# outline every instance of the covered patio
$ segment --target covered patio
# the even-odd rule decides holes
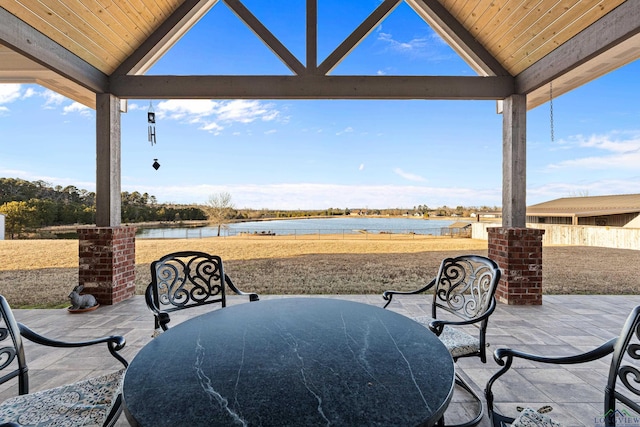
[[[488,338],[492,349],[506,346],[548,355],[580,353],[618,334],[630,309],[640,302],[636,296],[546,296],[542,299],[542,231],[526,228],[526,111],[550,100],[551,94],[562,95],[640,57],[640,2],[633,0],[570,1],[542,0],[534,3],[524,0],[496,1],[404,0],[478,73],[474,76],[332,76],[331,72],[402,0],[385,0],[325,58],[318,58],[318,0],[306,0],[306,58],[296,58],[240,0],[139,0],[136,7],[128,0],[93,1],[54,0],[46,2],[10,1],[0,6],[0,83],[37,83],[96,110],[96,225],[80,232],[79,282],[102,303],[100,310],[76,315],[63,310],[16,310],[16,318],[40,333],[65,341],[114,334],[124,335],[128,341],[123,354],[130,361],[152,337],[153,321],[142,296],[134,295],[135,229],[121,225],[121,116],[129,99],[360,99],[495,100],[497,112],[502,114],[502,226],[489,230],[489,256],[497,261],[504,274],[496,296],[501,303],[489,321]],[[290,70],[290,75],[226,76],[144,75],[165,52],[219,1],[227,5]],[[541,368],[526,363],[518,367],[518,383],[510,384],[509,391],[495,396],[499,407],[552,405],[555,418],[571,426],[593,426],[603,414],[602,400],[607,368],[605,360],[587,365]],[[75,381],[115,367],[114,361],[99,348],[83,353],[80,367],[76,350],[43,349],[26,342],[33,391]],[[485,366],[474,359],[458,361],[461,373],[480,394],[489,376],[498,369],[492,359]],[[428,314],[428,299],[414,296],[395,299],[388,309],[410,316]],[[457,394],[445,415],[448,423],[466,419],[474,409]],[[383,306],[380,295],[353,296],[328,296]],[[15,393],[6,386],[2,386],[0,400]],[[244,304],[247,299],[229,298],[229,304]],[[195,313],[174,316],[174,324]],[[286,298],[278,295],[261,295],[261,299]],[[129,425],[123,416],[118,425]]]
[[[144,75],[162,55],[220,1],[216,0],[141,0],[136,6],[125,0],[94,2],[81,9],[74,0],[54,0],[45,4],[25,2],[5,2],[0,10],[0,82],[38,83],[96,110],[96,227],[82,230],[80,239],[79,282],[103,304],[117,304],[134,296],[135,229],[121,226],[121,116],[129,99],[406,99],[435,100],[495,100],[497,112],[503,115],[502,225],[489,232],[489,256],[497,261],[504,273],[497,294],[499,301],[511,305],[542,305],[542,230],[526,229],[526,117],[529,109],[593,80],[640,57],[640,4],[633,0],[603,0],[588,2],[542,0],[533,7],[527,0],[469,2],[452,0],[405,0],[407,4],[476,72],[478,76],[333,76],[331,71],[400,4],[402,0],[385,0],[325,58],[318,58],[318,0],[306,0],[306,58],[298,58],[239,0],[222,0],[290,70],[290,75],[206,76]]]
[[[544,305],[535,307],[500,304],[490,319],[487,336],[491,351],[501,347],[513,347],[525,351],[549,355],[570,355],[588,350],[619,334],[628,312],[640,302],[640,297],[618,296],[546,296]],[[529,406],[537,408],[547,405],[553,406],[552,417],[565,425],[594,427],[603,413],[603,391],[608,371],[610,356],[600,361],[578,365],[543,367],[528,363],[517,366],[518,374],[505,381],[505,389],[496,388],[496,404],[506,413],[516,413],[516,406]],[[116,305],[105,306],[96,311],[80,314],[71,314],[64,310],[14,310],[17,320],[50,337],[71,340],[114,334],[124,335],[128,342],[122,354],[129,360],[150,340],[153,332],[153,317],[146,307],[143,296],[136,296]],[[118,368],[118,363],[106,353],[103,347],[82,349],[82,365],[77,364],[78,349],[46,349],[26,341],[26,350],[30,363],[31,389],[35,391],[70,382]],[[477,358],[461,359],[458,363],[461,373],[478,392],[482,392],[488,378],[499,369],[491,357],[484,365]],[[388,309],[410,316],[428,315],[429,303],[424,296],[397,296]],[[475,404],[469,401],[466,394],[456,392],[445,414],[448,424],[466,420],[473,411]],[[380,295],[318,295],[305,298],[339,298],[379,306],[384,302]],[[195,309],[173,315],[171,320],[174,325],[193,315]],[[249,303],[246,298],[232,296],[228,298],[228,305]],[[0,391],[0,401],[13,395],[14,391],[4,386]],[[262,300],[292,297],[275,295],[261,295]],[[123,414],[116,425],[129,426]],[[479,426],[490,426],[486,413]]]

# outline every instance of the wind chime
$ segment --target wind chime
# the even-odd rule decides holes
[[[148,120],[148,140],[152,146],[156,144],[155,116],[155,114],[151,100],[150,103],[147,116]],[[155,170],[158,170],[160,166],[158,159],[154,159],[152,166]]]

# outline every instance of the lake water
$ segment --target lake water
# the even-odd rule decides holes
[[[221,236],[233,236],[245,233],[274,233],[278,235],[338,234],[356,234],[363,230],[372,233],[410,233],[430,235],[441,235],[441,229],[446,228],[455,221],[447,220],[430,220],[407,218],[372,218],[356,216],[352,217],[316,218],[258,221],[227,224],[221,231]],[[136,237],[141,238],[197,238],[217,236],[217,227],[206,226],[208,227],[182,228],[160,228],[140,229]]]

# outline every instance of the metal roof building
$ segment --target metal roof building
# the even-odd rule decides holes
[[[640,215],[640,194],[629,194],[625,195],[615,195],[580,197],[571,197],[556,199],[527,207],[527,223],[563,224],[582,225],[613,226],[623,227],[632,225]]]

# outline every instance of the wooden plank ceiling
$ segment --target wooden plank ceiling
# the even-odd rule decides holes
[[[109,75],[128,57],[176,10],[183,0],[13,0],[2,3],[2,7],[12,14],[75,54],[104,73]]]
[[[109,76],[129,57],[180,7],[185,0],[0,0],[1,7],[105,74]],[[518,75],[620,5],[626,0],[437,0],[442,7],[492,56],[513,76]],[[575,81],[574,87],[640,57],[640,49],[634,49],[605,67]],[[14,67],[12,59],[3,59],[0,63],[0,82],[25,80],[29,73],[26,68]],[[410,4],[428,5],[436,0],[406,0]],[[78,95],[61,88],[62,94],[78,100]],[[218,0],[208,0],[208,9]],[[0,52],[7,58],[8,51],[5,47]],[[55,79],[50,79],[50,85],[55,87]],[[86,103],[86,97],[80,101]],[[183,28],[181,33],[189,29]]]
[[[481,0],[438,0],[486,50],[494,56],[511,75],[516,76],[531,65],[545,56],[621,4],[623,0]]]

